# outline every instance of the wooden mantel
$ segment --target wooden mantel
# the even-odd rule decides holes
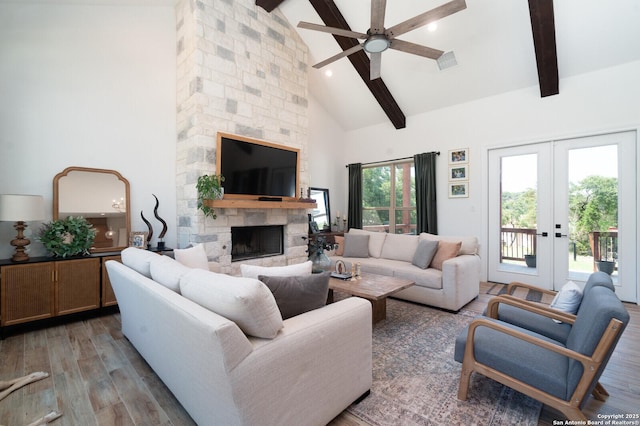
[[[209,207],[214,208],[225,208],[248,209],[314,209],[318,207],[316,203],[293,201],[264,201],[254,200],[232,199],[223,199],[221,200],[205,200],[204,204]]]

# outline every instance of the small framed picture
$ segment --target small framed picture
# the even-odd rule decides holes
[[[468,148],[464,148],[462,149],[458,149],[450,150],[449,153],[449,164],[463,164],[468,163]]]
[[[129,240],[129,246],[131,247],[142,248],[146,249],[148,232],[140,232],[134,231],[130,233]]]
[[[449,181],[464,181],[468,180],[468,165],[455,165],[449,167]]]
[[[338,274],[343,274],[347,273],[346,265],[345,265],[344,261],[340,260],[337,260],[335,266],[335,272]]]
[[[459,182],[454,183],[449,183],[449,198],[464,198],[468,197],[468,182]]]

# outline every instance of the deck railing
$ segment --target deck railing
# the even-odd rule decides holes
[[[596,270],[595,262],[602,260],[617,261],[618,253],[618,231],[617,230],[604,231],[600,232],[596,231],[589,234],[589,240],[594,262],[594,270]]]
[[[501,260],[511,260],[524,261],[524,255],[536,255],[536,229],[520,228],[501,228]]]

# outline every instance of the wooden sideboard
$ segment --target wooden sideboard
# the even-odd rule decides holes
[[[25,262],[17,263],[7,259],[0,260],[0,337],[4,337],[3,328],[36,321],[62,317],[67,315],[93,311],[97,313],[104,308],[117,306],[117,301],[109,280],[105,265],[108,260],[120,261],[120,252],[111,252],[82,257],[61,258],[45,257],[34,257]],[[169,254],[173,249],[164,249],[162,253]]]

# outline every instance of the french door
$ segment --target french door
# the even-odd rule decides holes
[[[613,268],[612,277],[616,286],[616,293],[622,300],[636,302],[636,194],[635,131],[608,134],[489,150],[489,193],[488,280],[498,282],[520,281],[557,291],[568,279],[582,285],[591,273],[599,267],[598,262],[606,259]]]

